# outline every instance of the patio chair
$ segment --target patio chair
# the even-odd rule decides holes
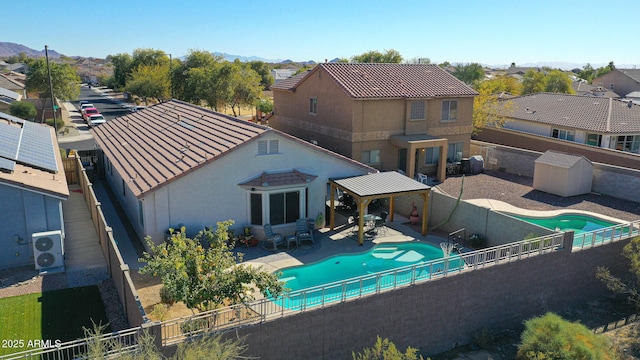
[[[274,251],[277,251],[279,245],[285,245],[285,238],[280,234],[274,233],[271,224],[266,224],[263,226],[266,238],[263,242],[263,248]]]
[[[301,218],[296,220],[296,229],[295,234],[297,237],[299,242],[305,241],[309,241],[313,244],[315,243],[312,229],[310,229],[307,219]]]
[[[382,233],[386,234],[387,230],[386,224],[386,220],[388,216],[388,212],[384,211],[382,211],[379,219],[376,219],[374,226],[375,233],[378,234]]]

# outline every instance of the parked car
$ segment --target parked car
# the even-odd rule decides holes
[[[101,113],[99,111],[97,108],[91,107],[93,108],[85,108],[83,111],[83,115],[82,115],[85,122],[88,122],[88,117],[92,115],[96,115]]]
[[[78,106],[81,110],[82,109],[82,105],[84,104],[88,104],[90,102],[86,100],[80,100],[78,104]]]
[[[95,106],[91,103],[85,102],[87,103],[80,104],[80,111],[84,116],[84,110],[88,108],[95,108]]]
[[[136,112],[142,110],[143,110],[147,107],[145,106],[130,106],[129,108],[130,112]]]
[[[88,116],[87,123],[89,127],[92,127],[101,124],[106,123],[106,120],[102,114],[96,114]]]

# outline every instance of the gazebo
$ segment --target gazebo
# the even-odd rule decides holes
[[[378,199],[389,198],[389,211],[390,221],[393,221],[394,211],[394,197],[416,193],[420,195],[423,200],[422,214],[422,236],[427,234],[428,200],[430,195],[431,187],[410,178],[395,171],[370,174],[340,179],[330,179],[330,229],[333,230],[335,225],[335,202],[336,188],[352,196],[357,206],[359,215],[358,220],[358,241],[359,245],[363,245],[364,241],[364,216],[365,210],[372,200]]]

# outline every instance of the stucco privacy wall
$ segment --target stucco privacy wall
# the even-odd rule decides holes
[[[0,228],[0,245],[2,249],[0,253],[0,268],[7,268],[24,265],[34,265],[33,255],[32,234],[38,232],[60,230],[64,233],[62,211],[62,200],[39,193],[5,185],[0,185]]]
[[[564,247],[557,252],[494,266],[360,299],[267,322],[238,330],[240,336],[246,336],[248,351],[245,355],[258,356],[262,359],[343,359],[351,358],[351,353],[373,345],[377,335],[388,338],[401,349],[411,346],[420,348],[426,354],[435,354],[472,341],[474,335],[485,329],[495,332],[510,328],[521,332],[523,320],[551,311],[557,311],[589,302],[608,294],[608,290],[594,277],[596,266],[608,266],[616,276],[627,272],[628,262],[621,257],[622,247],[629,241],[625,241],[571,253],[571,233],[565,235]]]
[[[429,228],[431,229],[440,224],[438,229],[450,233],[464,228],[467,236],[476,233],[485,236],[487,240],[487,246],[495,246],[522,240],[533,234],[541,236],[553,233],[546,229],[514,218],[487,208],[477,206],[461,200],[456,206],[457,198],[432,190],[430,208],[434,210],[430,211]],[[467,245],[464,241],[462,245]]]
[[[594,167],[592,185],[592,192],[637,202],[640,202],[640,194],[637,190],[640,186],[640,170],[593,162]],[[519,149],[501,145],[478,142],[473,141],[471,149],[471,155],[482,155],[485,161],[485,168],[490,169],[502,169],[509,173],[532,177],[535,166],[534,162],[542,153]],[[619,154],[624,157],[628,157],[630,154]],[[587,154],[583,156],[589,158]]]

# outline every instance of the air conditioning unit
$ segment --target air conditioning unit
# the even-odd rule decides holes
[[[59,229],[55,231],[51,231],[35,233],[32,234],[32,240],[34,256],[35,268],[42,271],[64,271],[64,247],[62,233]]]

